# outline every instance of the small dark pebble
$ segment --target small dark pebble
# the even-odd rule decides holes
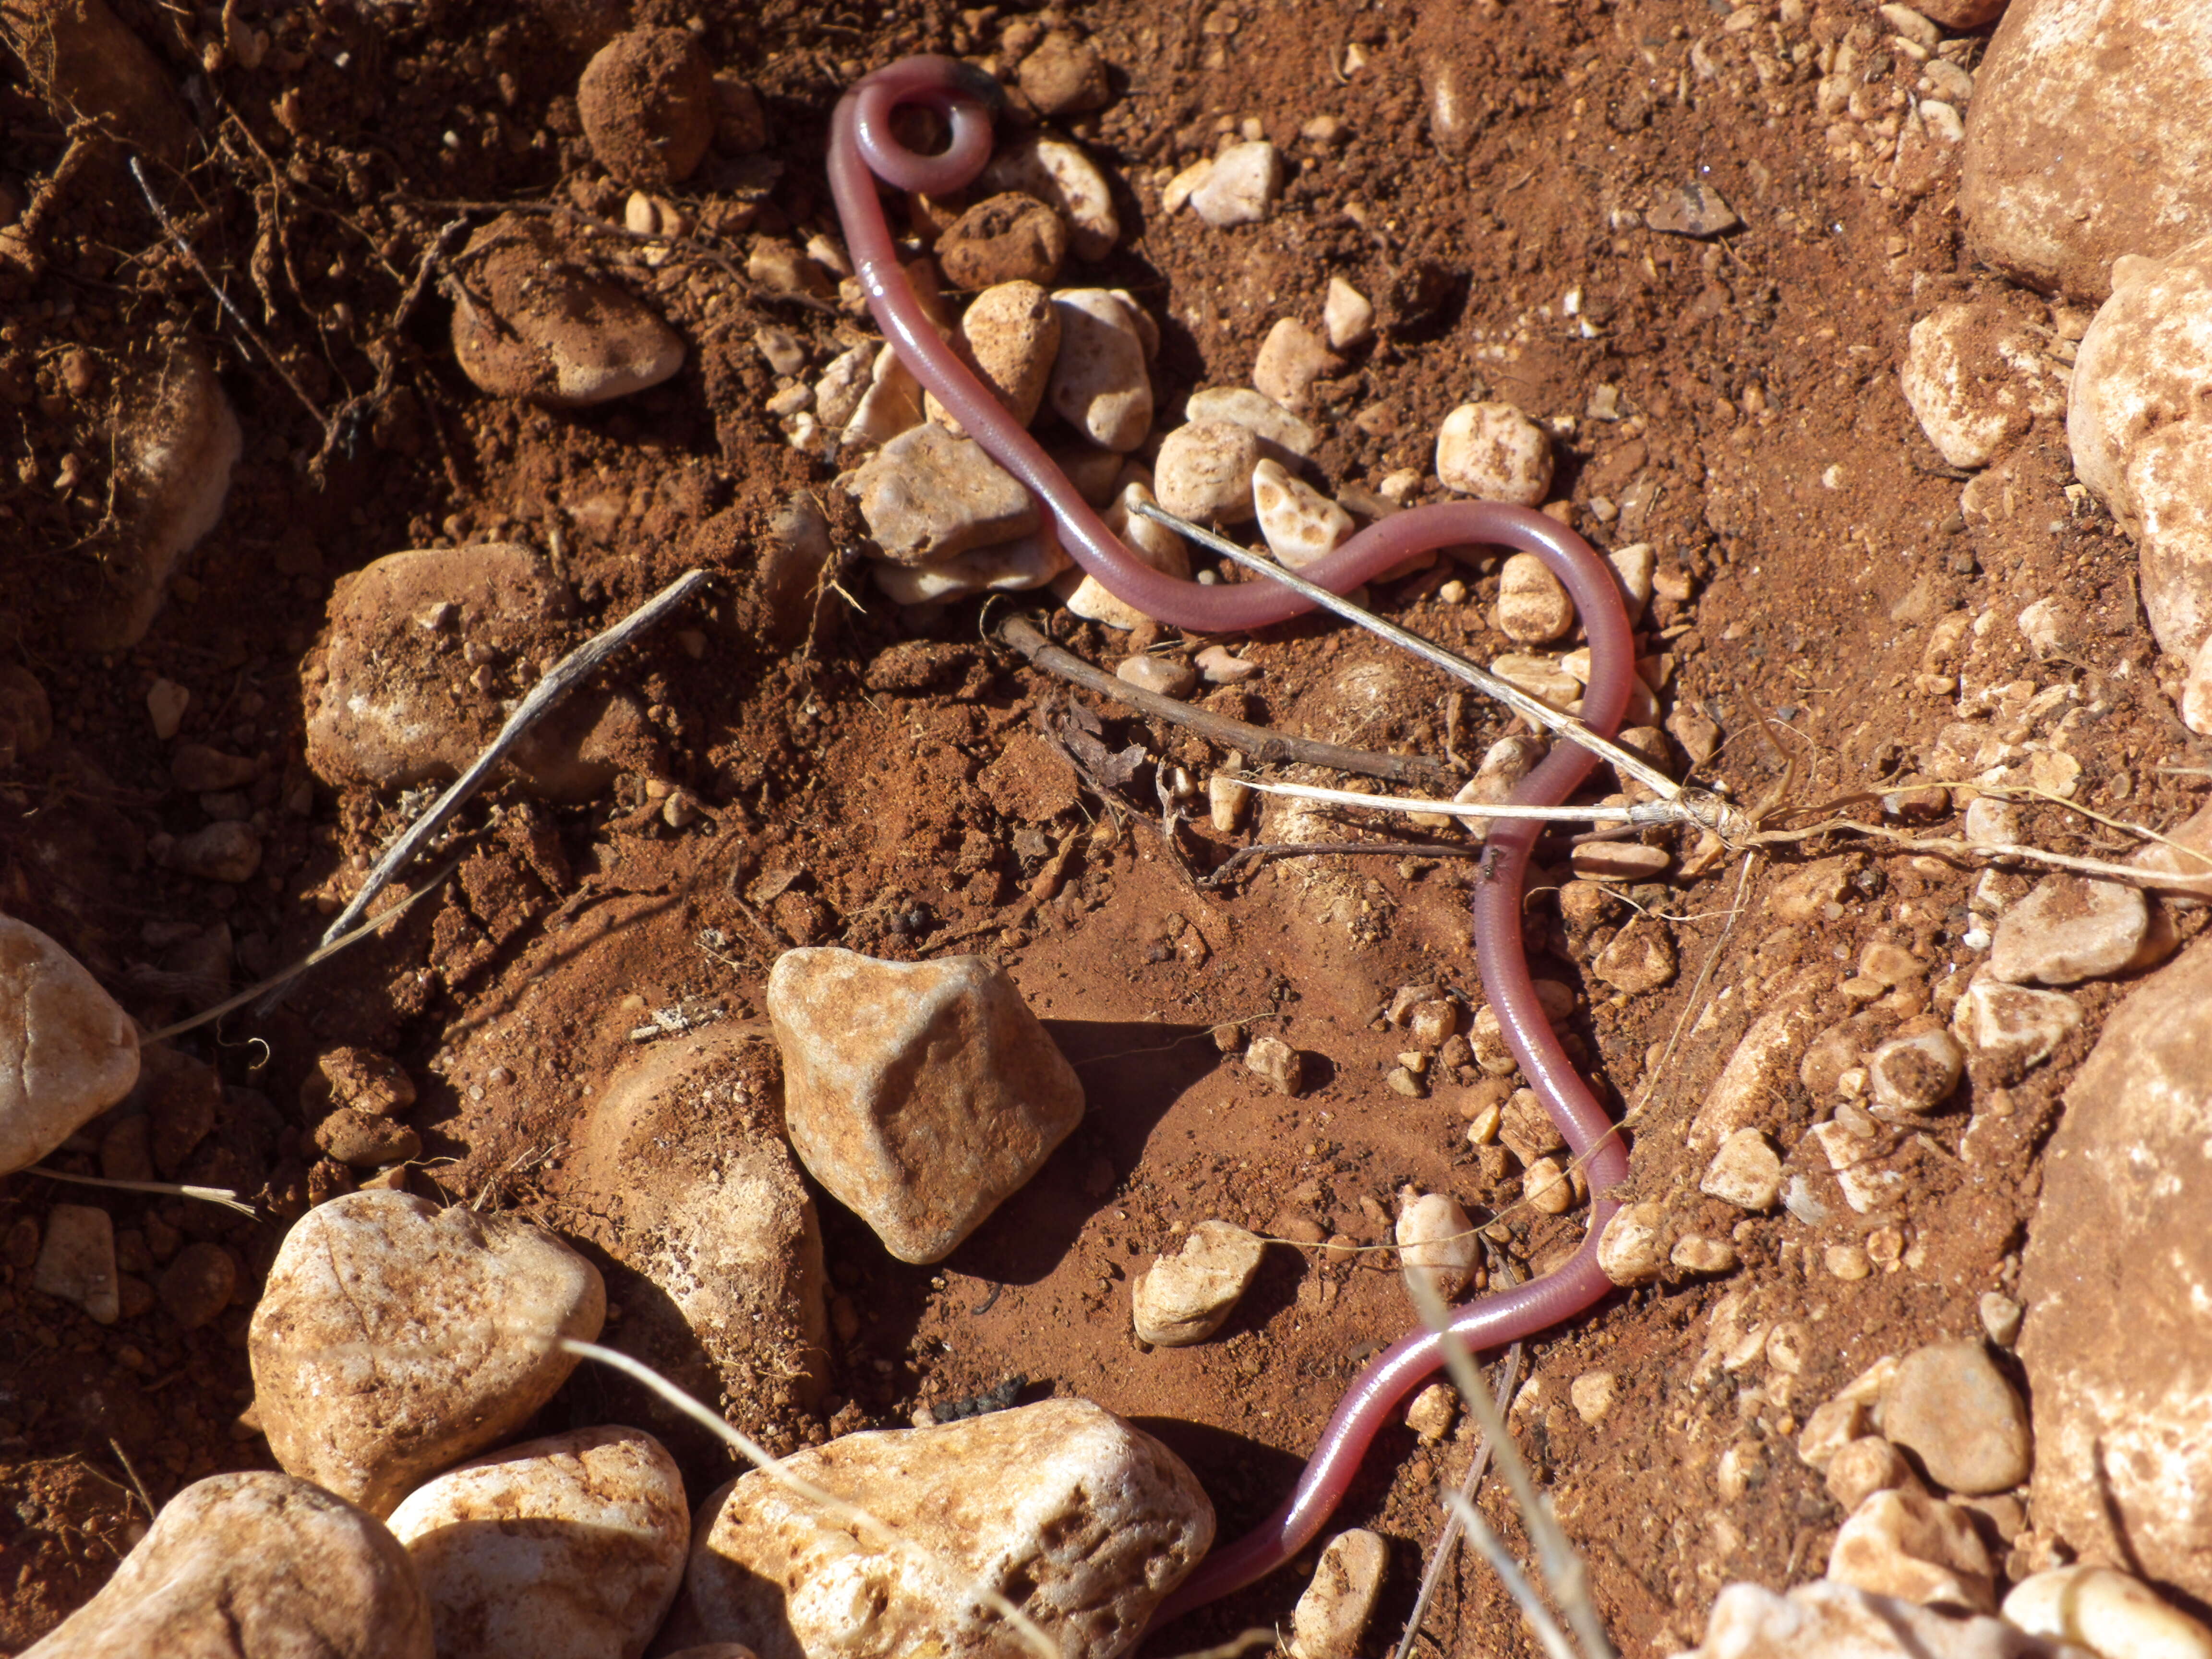
[[[991,1389],[967,1399],[931,1406],[932,1415],[940,1424],[1006,1410],[1012,1407],[1029,1380],[1025,1375],[1016,1375]]]
[[[162,1273],[157,1287],[161,1301],[172,1317],[185,1329],[194,1329],[209,1323],[229,1306],[237,1286],[238,1269],[233,1256],[220,1245],[203,1241],[186,1245]]]

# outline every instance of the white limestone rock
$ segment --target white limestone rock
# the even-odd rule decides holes
[[[2067,410],[2067,386],[2063,369],[2040,349],[2047,333],[2039,305],[1993,289],[1967,301],[1948,302],[1913,324],[1899,376],[1904,394],[1929,439],[1949,465],[1962,468],[1982,468],[2004,445],[2026,434],[2035,422],[2053,420]]]
[[[2068,420],[2068,435],[2075,471],[2140,546],[2142,599],[2154,634],[2167,654],[2189,665],[2212,636],[2212,418],[2201,390],[2212,374],[2212,233],[2159,260],[2127,256],[2113,265],[2113,291],[2080,343]],[[2185,118],[2201,134],[2207,129],[2193,114]],[[2198,19],[2197,33],[2212,30],[2212,21]],[[2212,206],[2201,222],[2212,231]],[[2131,247],[2119,250],[2130,256],[2149,252]]]
[[[1548,435],[1513,405],[1496,402],[1461,405],[1447,416],[1439,430],[1436,454],[1437,476],[1445,487],[1457,494],[1515,505],[1536,507],[1546,501],[1553,478],[1553,463]]]
[[[1194,1476],[1158,1442],[1088,1401],[1066,1398],[927,1428],[851,1434],[787,1460],[791,1474],[848,1497],[920,1548],[894,1550],[757,1472],[743,1475],[704,1504],[683,1592],[688,1614],[706,1639],[744,1643],[763,1659],[801,1659],[831,1652],[903,1653],[933,1650],[1010,1659],[1023,1650],[969,1588],[976,1581],[994,1587],[1034,1620],[1066,1659],[1114,1659],[1134,1644],[1156,1607],[1203,1556],[1214,1534],[1213,1512]]]
[[[386,1524],[408,1551],[428,1601],[439,1659],[640,1659],[678,1594],[687,1558],[691,1528],[680,1472],[660,1443],[640,1429],[612,1426],[580,1430],[521,1443],[467,1462],[416,1488],[393,1510]]]
[[[1353,530],[1353,520],[1341,507],[1297,477],[1275,459],[1261,459],[1253,470],[1249,486],[1262,537],[1280,563],[1299,570],[1331,553]]]
[[[2072,1565],[2037,1573],[2018,1583],[2005,1598],[2002,1611],[2006,1621],[2033,1636],[2075,1644],[2103,1659],[2212,1659],[2212,1629],[2168,1603],[2136,1578],[2106,1566]]]
[[[1051,296],[1059,326],[1057,353],[1051,368],[1048,395],[1054,410],[1086,439],[1105,449],[1123,453],[1138,449],[1150,433],[1153,412],[1153,397],[1141,334],[1129,307],[1117,294],[1103,289],[1062,289]]]
[[[1161,506],[1173,514],[1196,521],[1230,525],[1250,520],[1256,514],[1254,475],[1261,459],[1260,440],[1250,428],[1224,421],[1193,422],[1170,433],[1161,444],[1156,467],[1156,489]]]
[[[770,971],[766,1002],[786,1069],[786,1126],[793,1150],[823,1188],[871,1225],[895,1256],[912,1263],[940,1261],[1029,1179],[1081,1118],[1085,1101],[1080,1080],[1000,968],[980,957],[896,963],[825,946],[787,951]]]
[[[1311,1579],[1294,1606],[1288,1659],[1356,1659],[1378,1599],[1388,1565],[1389,1547],[1382,1536],[1364,1528],[1350,1528],[1335,1535],[1322,1549]]]
[[[1139,1340],[1160,1346],[1186,1346],[1210,1339],[1229,1316],[1256,1274],[1264,1255],[1264,1243],[1254,1234],[1225,1221],[1206,1220],[1194,1228],[1177,1255],[1160,1256],[1133,1284],[1132,1302],[1134,1328]]]
[[[2078,1649],[2035,1638],[1993,1617],[1954,1617],[1900,1599],[1822,1579],[1783,1594],[1745,1582],[1729,1585],[1714,1601],[1704,1644],[1675,1659],[2091,1659]]]
[[[422,1480],[510,1433],[553,1396],[577,1360],[550,1345],[554,1337],[595,1340],[605,1319],[605,1296],[599,1272],[561,1240],[514,1217],[478,1215],[463,1205],[441,1209],[398,1191],[365,1190],[332,1199],[295,1222],[280,1248],[249,1328],[248,1349],[262,1424],[276,1460],[286,1468],[382,1516]]]
[[[49,936],[18,920],[0,915],[0,1175],[38,1163],[90,1121],[123,1099],[138,1080],[139,1046],[137,1025],[76,959]]]
[[[120,1656],[159,1655],[164,1659],[434,1659],[430,1609],[408,1553],[380,1522],[319,1486],[287,1474],[254,1471],[212,1476],[186,1487],[163,1505],[153,1525],[94,1597],[31,1650],[40,1659],[120,1659]]]
[[[2133,0],[2013,0],[1977,70],[1958,204],[1974,254],[2032,288],[2094,303],[2105,300],[2121,256],[2164,257],[2212,227],[2212,131],[2201,115],[2212,99],[2212,11]]]
[[[1267,216],[1281,190],[1285,175],[1281,155],[1272,143],[1256,141],[1231,145],[1218,155],[1204,177],[1188,192],[1189,205],[1208,226],[1221,229],[1258,222]]]

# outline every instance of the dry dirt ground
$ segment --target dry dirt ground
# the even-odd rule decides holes
[[[1492,1205],[1540,1266],[1580,1235],[1517,1207],[1514,1177],[1463,1137],[1473,1073],[1408,1100],[1382,1084],[1404,1040],[1377,1018],[1400,985],[1474,989],[1466,899],[1474,866],[1445,858],[1335,858],[1200,890],[1235,840],[1186,823],[1167,857],[1149,768],[1113,802],[1079,787],[1029,735],[1068,691],[984,642],[976,602],[902,613],[847,567],[809,639],[769,644],[750,604],[751,535],[694,544],[703,521],[736,507],[750,531],[810,489],[854,532],[828,469],[783,444],[752,342],[780,323],[823,359],[863,325],[751,295],[738,273],[750,233],[835,231],[822,171],[827,121],[841,88],[865,69],[921,50],[988,52],[1018,9],[641,2],[634,21],[697,29],[720,64],[750,76],[771,126],[769,149],[711,161],[682,198],[707,248],[653,267],[618,238],[596,244],[608,270],[653,299],[693,345],[674,380],[580,416],[478,394],[454,368],[435,283],[392,331],[425,252],[470,204],[545,202],[620,217],[579,132],[573,94],[588,52],[620,19],[594,0],[272,9],[258,67],[211,52],[216,9],[118,0],[214,142],[160,177],[171,209],[305,390],[325,409],[390,390],[312,474],[324,434],[111,168],[70,179],[44,222],[43,264],[0,287],[0,440],[20,465],[0,501],[0,642],[52,698],[56,739],[0,779],[0,906],[59,937],[151,1027],[298,955],[392,831],[402,802],[303,787],[301,667],[337,576],[398,549],[517,538],[558,556],[589,622],[611,622],[702,556],[725,580],[711,607],[621,657],[608,673],[649,705],[655,772],[483,825],[457,879],[289,997],[186,1040],[231,1085],[201,1176],[297,1203],[304,1165],[297,1091],[314,1054],[356,1042],[396,1055],[423,1090],[416,1191],[515,1208],[586,1240],[604,1177],[564,1162],[565,1133],[655,1010],[758,1023],[766,966],[787,943],[838,943],[894,958],[976,951],[1005,964],[1077,1064],[1090,1095],[1085,1125],[1029,1186],[939,1270],[888,1257],[825,1202],[835,1352],[819,1392],[805,1378],[726,1375],[732,1408],[786,1446],[1023,1378],[1084,1395],[1159,1434],[1197,1470],[1233,1537],[1277,1503],[1342,1387],[1410,1319],[1395,1273],[1380,1258],[1326,1264],[1283,1249],[1220,1340],[1141,1350],[1130,1330],[1132,1275],[1196,1221],[1302,1212],[1373,1243],[1407,1183]],[[1814,110],[1822,49],[1857,27],[1878,88],[1908,83],[1851,0],[1764,8],[1753,27],[1708,0],[1234,0],[1210,12],[1130,3],[1070,8],[1113,70],[1115,98],[1072,129],[1113,173],[1126,232],[1104,275],[1164,324],[1164,396],[1243,382],[1278,317],[1318,319],[1328,279],[1374,296],[1386,326],[1321,393],[1318,472],[1368,488],[1431,450],[1450,408],[1480,394],[1553,426],[1559,493],[1601,544],[1656,545],[1692,597],[1657,603],[1675,702],[1701,704],[1727,737],[1710,770],[1753,797],[1780,771],[1753,711],[1776,714],[1796,799],[1816,801],[1942,771],[1952,700],[1919,689],[1930,624],[1950,611],[1993,617],[1977,658],[1986,684],[2030,683],[2001,718],[2079,763],[2077,799],[2169,826],[2202,799],[2206,745],[2191,739],[2147,672],[2131,554],[2040,428],[2018,448],[1997,511],[1962,510],[1899,392],[1895,367],[1911,322],[1990,278],[1964,252],[1942,158],[1893,174],[1875,125]],[[1979,1075],[1930,1133],[1904,1138],[1903,1201],[1810,1226],[1697,1194],[1684,1128],[1753,1012],[1808,972],[1826,1020],[1848,1013],[1837,988],[1869,941],[1911,947],[1936,984],[1972,963],[1970,871],[1865,848],[1843,900],[1810,925],[1779,925],[1765,897],[1799,855],[1632,896],[1666,918],[1682,970],[1632,1000],[1586,975],[1627,912],[1572,938],[1538,898],[1540,970],[1583,993],[1572,1027],[1614,1104],[1650,1097],[1632,1135],[1634,1189],[1739,1250],[1718,1280],[1677,1277],[1542,1340],[1523,1437],[1626,1652],[1667,1651],[1700,1630],[1724,1583],[1817,1577],[1841,1513],[1792,1449],[1798,1419],[1884,1352],[1978,1330],[1977,1297],[2010,1285],[2058,1092],[2124,984],[2087,987],[2090,1017],[2051,1063],[2021,1079]],[[56,1187],[25,1176],[0,1188],[0,1648],[31,1641],[94,1591],[155,1504],[200,1475],[266,1463],[248,1404],[243,1334],[257,1279],[286,1225],[202,1205],[69,1191],[107,1204],[129,1269],[213,1238],[245,1269],[238,1304],[181,1333],[158,1306],[106,1328],[32,1291],[27,1270]],[[69,644],[72,611],[99,580],[105,388],[152,340],[204,343],[240,411],[246,453],[218,528],[191,555],[145,641],[107,657]],[[1249,645],[1264,674],[1216,702],[1272,727],[1353,744],[1473,757],[1504,729],[1470,706],[1448,732],[1447,687],[1334,623],[1270,629]],[[173,785],[144,698],[156,678],[191,689],[184,736],[264,759],[253,791],[266,855],[246,884],[199,882],[161,869],[146,848],[204,820]],[[1465,1444],[1392,1431],[1371,1455],[1342,1516],[1392,1541],[1379,1628],[1395,1630]],[[1164,217],[1163,181],[1240,124],[1256,122],[1295,164],[1264,228]],[[1486,661],[1495,561],[1376,591],[1386,613]],[[1518,1619],[1487,1574],[1462,1569],[1429,1616],[1432,1644],[1452,1654],[1528,1651]],[[1710,1313],[1724,1295],[1812,1335],[1800,1371],[1702,1368]],[[9,63],[0,87],[0,173],[28,190],[61,158],[66,135]],[[1221,757],[1190,734],[1100,704],[1108,744],[1204,775]],[[1267,1093],[1209,1033],[1223,1021],[1306,1053],[1308,1092]],[[1622,217],[1702,184],[1743,223],[1707,243]],[[1156,1644],[1164,1652],[1287,1614],[1286,1574]],[[2030,600],[2061,595],[2081,619],[2038,661],[2013,619]],[[2045,846],[2092,854],[2119,840],[2055,805],[2027,813]],[[1122,644],[1024,595],[1012,603],[1109,668]],[[1591,1370],[1617,1374],[1618,1405],[1594,1427],[1566,1407],[1567,1383]],[[543,1425],[605,1420],[609,1386],[587,1370]],[[1825,1248],[1875,1234],[1875,1271],[1846,1283],[1822,1266]],[[927,675],[878,666],[887,650],[937,641]],[[1785,1151],[1814,1120],[1795,1085],[1779,1107]],[[692,792],[706,816],[666,826],[662,786]],[[686,1447],[693,1492],[720,1478],[712,1454]],[[1313,117],[1343,123],[1334,144],[1301,137]]]

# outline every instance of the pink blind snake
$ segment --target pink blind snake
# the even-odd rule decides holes
[[[941,56],[907,58],[866,76],[847,92],[834,115],[828,172],[850,255],[875,319],[905,364],[984,449],[1054,513],[1062,544],[1079,566],[1127,605],[1162,622],[1202,632],[1231,632],[1275,623],[1309,609],[1310,601],[1267,582],[1206,586],[1157,572],[1122,544],[1055,465],[939,337],[898,262],[877,184],[945,196],[969,184],[989,159],[997,84],[978,69]],[[1500,1346],[1550,1329],[1595,1305],[1612,1287],[1596,1263],[1597,1238],[1619,1206],[1607,1194],[1627,1177],[1627,1161],[1608,1118],[1553,1035],[1535,993],[1522,939],[1522,891],[1539,824],[1508,819],[1492,829],[1472,913],[1481,981],[1508,1047],[1584,1170],[1593,1195],[1589,1234],[1571,1261],[1547,1275],[1455,1310],[1450,1328],[1472,1351]],[[1612,569],[1573,532],[1532,509],[1470,501],[1413,508],[1372,524],[1302,574],[1340,593],[1419,553],[1454,545],[1497,544],[1535,554],[1569,590],[1589,640],[1592,667],[1581,718],[1601,736],[1613,735],[1627,702],[1634,656],[1630,625]],[[1155,1613],[1154,1628],[1265,1576],[1316,1539],[1348,1489],[1367,1447],[1407,1396],[1443,1364],[1442,1339],[1424,1329],[1401,1340],[1369,1364],[1340,1400],[1289,1498],[1252,1534],[1208,1555]],[[1562,742],[1520,784],[1512,800],[1537,805],[1565,803],[1593,768],[1595,757],[1581,745]],[[927,156],[904,147],[890,131],[894,111],[908,104],[932,109],[950,124],[948,147]]]

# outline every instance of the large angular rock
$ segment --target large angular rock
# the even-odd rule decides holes
[[[567,620],[572,609],[567,591],[531,548],[519,544],[495,543],[394,553],[337,580],[325,630],[303,672],[307,763],[316,775],[334,786],[362,783],[387,791],[455,777],[481,753],[505,721],[510,700],[533,685],[548,625]],[[562,801],[587,801],[623,769],[653,770],[653,740],[641,706],[628,692],[586,687],[574,693],[518,743],[508,763],[531,793]],[[478,666],[471,670],[464,647],[472,647]]]
[[[1212,1509],[1192,1474],[1159,1443],[1087,1401],[1055,1400],[932,1428],[854,1434],[787,1460],[788,1473],[855,1503],[921,1549],[898,1550],[757,1472],[743,1476],[708,1499],[687,1572],[684,1595],[702,1638],[745,1643],[763,1659],[800,1659],[831,1653],[958,1653],[970,1659],[1016,1659],[1030,1650],[974,1595],[977,1583],[998,1590],[1037,1624],[1066,1659],[1112,1659],[1135,1644],[1154,1608],[1203,1556],[1214,1534]]]
[[[497,396],[527,398],[558,410],[598,404],[659,384],[679,372],[686,356],[684,342],[643,301],[574,261],[550,219],[505,214],[476,232],[466,247],[471,296],[454,308],[450,329],[456,358],[463,371],[480,389]]]
[[[641,1659],[680,1586],[690,1541],[690,1520],[681,1475],[673,1459],[652,1436],[633,1427],[589,1428],[519,1444],[454,1468],[411,1492],[390,1516],[389,1528],[410,1554],[430,1606],[439,1659]]]
[[[605,1319],[605,1297],[599,1272],[563,1243],[530,1224],[457,1206],[443,1209],[402,1193],[373,1189],[341,1196],[312,1210],[292,1227],[279,1250],[250,1327],[248,1346],[262,1425],[280,1465],[382,1516],[422,1480],[509,1434],[552,1397],[577,1361],[552,1346],[555,1338],[595,1339]]]
[[[2150,0],[2014,0],[1975,75],[1959,201],[1974,253],[2034,288],[2094,302],[2106,298],[2113,259],[2125,254],[2161,257],[2212,228],[2212,130],[2202,115],[2212,95],[2212,9]]]
[[[884,556],[897,564],[917,565],[943,561],[969,550],[1015,539],[1037,529],[1042,517],[1036,500],[969,437],[954,437],[934,422],[926,422],[893,438],[854,474],[848,486]]]
[[[153,1526],[95,1597],[32,1649],[38,1659],[121,1659],[122,1656],[157,1655],[173,1659],[431,1659],[434,1649],[429,1607],[406,1551],[381,1523],[338,1497],[291,1475],[258,1471],[213,1476],[187,1487],[164,1504]]]
[[[1084,1091],[1073,1070],[1000,967],[972,955],[914,963],[884,962],[827,946],[786,952],[770,974],[766,1002],[786,1068],[786,1125],[792,1146],[817,1181],[872,1226],[894,1255],[913,1263],[940,1261],[1039,1168],[1083,1115]]]
[[[14,918],[0,916],[0,1176],[35,1164],[88,1122],[125,1097],[138,1080],[139,1048],[136,1024],[75,958],[46,934]]]
[[[2021,1294],[2029,1309],[2018,1350],[2027,1371],[2034,1431],[2033,1506],[2039,1526],[2054,1529],[2089,1563],[2123,1566],[2203,1599],[2212,1595],[2212,1328],[2202,1311],[2212,1291],[2212,942],[2201,941],[2133,991],[2115,1012],[2066,1094],[2064,1112],[2045,1158],[2043,1188],[2024,1258]]]
[[[635,1289],[617,1279],[612,1292],[626,1311],[611,1341],[696,1396],[718,1401],[734,1419],[757,1427],[792,1419],[818,1400],[827,1358],[825,1275],[817,1210],[777,1121],[772,1084],[774,1050],[759,1034],[726,1022],[649,1045],[617,1073],[577,1125],[558,1180],[562,1227],[601,1249],[622,1271],[645,1281]],[[696,1429],[667,1404],[610,1378],[620,1416],[650,1424],[684,1445]]]
[[[2142,599],[2154,633],[2163,649],[2185,664],[2212,635],[2212,414],[2203,392],[2212,374],[2212,206],[2199,222],[2206,234],[2160,261],[2125,258],[2114,267],[2113,292],[2081,341],[2069,405],[2067,433],[2076,473],[2103,500],[2140,547]]]
[[[1782,1594],[1750,1583],[1731,1584],[1715,1600],[1704,1644],[1676,1659],[2088,1659],[2079,1649],[2029,1636],[1994,1617],[1954,1617],[1901,1600],[1823,1580]]]

